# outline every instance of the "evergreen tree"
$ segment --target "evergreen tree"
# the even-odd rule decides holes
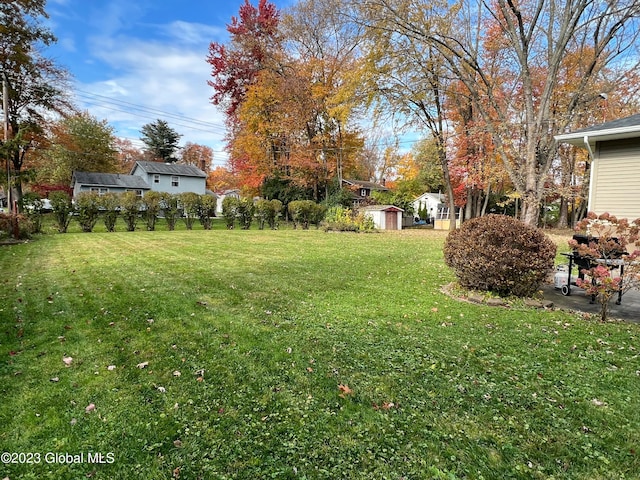
[[[175,163],[178,159],[174,155],[179,148],[178,143],[181,135],[171,128],[166,121],[159,119],[154,122],[144,125],[141,130],[142,135],[141,139],[146,146],[146,152],[156,160],[162,161],[166,163]]]

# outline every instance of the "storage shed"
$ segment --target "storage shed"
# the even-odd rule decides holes
[[[591,158],[588,210],[600,214],[607,212],[620,218],[626,218],[631,221],[640,217],[640,113],[632,116],[608,122],[595,126],[560,135],[555,136],[556,141],[563,142],[587,149]]]
[[[370,216],[372,218],[376,228],[382,230],[402,230],[402,218],[404,210],[393,205],[374,205],[372,206],[362,207],[360,210],[366,215]]]

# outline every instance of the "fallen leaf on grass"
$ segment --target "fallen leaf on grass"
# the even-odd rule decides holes
[[[67,367],[71,365],[73,361],[73,358],[71,357],[63,357],[62,361]]]
[[[96,407],[94,403],[90,403],[85,409],[86,414],[87,413],[90,413],[95,410]]]
[[[353,390],[347,385],[340,384],[339,383],[338,388],[341,393],[338,395],[342,398],[346,398],[347,395],[351,395],[353,394]]]
[[[142,362],[136,365],[137,368],[143,369],[147,367],[149,363],[148,361],[146,362]]]
[[[176,370],[176,371],[173,372],[173,376],[178,377],[182,376],[181,375],[181,372]]]

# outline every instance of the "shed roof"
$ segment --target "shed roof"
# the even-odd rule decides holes
[[[400,212],[404,212],[404,210],[394,205],[373,205],[369,206],[361,207],[361,210],[370,211],[385,211]]]
[[[554,137],[556,141],[569,143],[578,146],[586,147],[587,143],[592,145],[596,142],[629,138],[640,137],[640,114],[636,114],[631,116],[607,122],[587,128],[580,129],[569,133],[557,135]]]
[[[149,191],[150,187],[142,177],[133,175],[117,174],[90,172],[79,172],[77,171],[73,173],[73,182],[79,184],[89,186],[114,187],[137,189],[145,189]]]
[[[142,161],[136,161],[132,169],[132,173],[136,168],[140,168],[149,174],[159,174],[172,175],[207,178],[207,176],[205,172],[192,165],[169,163]]]

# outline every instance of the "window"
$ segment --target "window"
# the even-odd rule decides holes
[[[179,177],[177,176],[172,176],[171,179],[171,186],[174,187],[178,187],[179,185]]]
[[[368,190],[365,188],[361,188],[360,191],[360,196],[364,197],[368,196]]]
[[[109,189],[107,188],[92,187],[90,190],[91,192],[96,193],[100,196],[102,196],[108,193]]]
[[[159,184],[160,182],[160,175],[158,174],[154,174],[153,177],[153,183],[155,184]]]
[[[135,192],[135,193],[138,198],[142,198],[143,196],[143,191],[140,189],[127,189],[128,192]]]

